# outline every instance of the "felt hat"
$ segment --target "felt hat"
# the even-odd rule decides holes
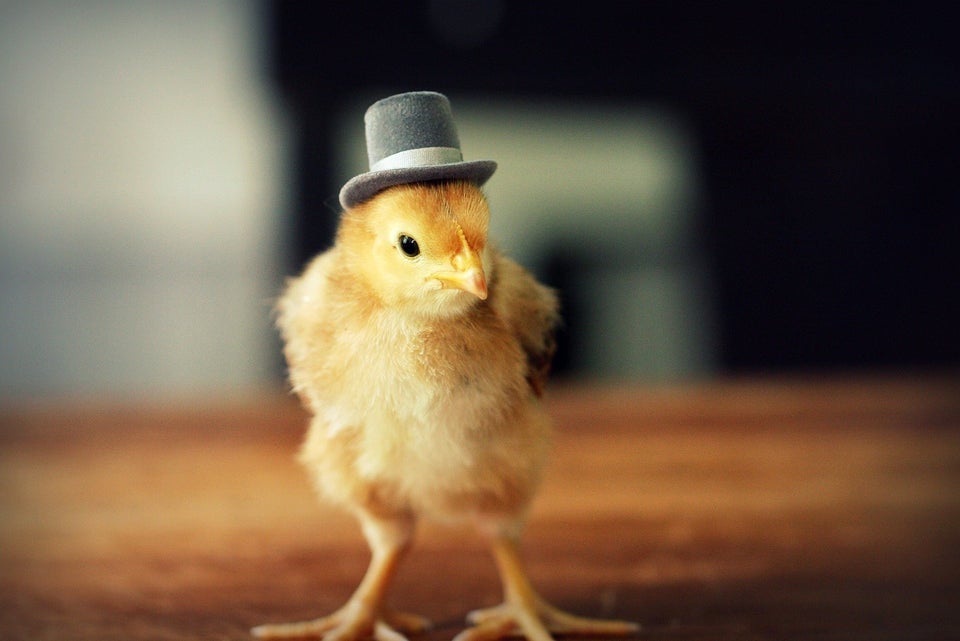
[[[363,202],[382,190],[395,185],[437,180],[466,180],[482,185],[496,170],[496,162],[489,160],[464,161],[449,101],[444,95],[434,92],[409,92],[388,97],[378,101],[369,107],[364,117],[369,171],[354,177],[343,186],[339,195],[341,205],[346,209]]]

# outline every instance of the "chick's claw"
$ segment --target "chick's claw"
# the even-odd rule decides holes
[[[390,626],[407,634],[417,634],[425,632],[431,629],[433,625],[432,621],[426,617],[419,615],[406,612],[397,611],[389,608],[385,608],[382,615],[383,620],[389,624]]]
[[[585,618],[564,612],[537,598],[536,605],[532,608],[518,604],[506,603],[490,608],[473,611],[467,617],[468,622],[476,627],[466,630],[456,637],[455,641],[492,641],[508,637],[524,636],[533,641],[546,641],[554,635],[613,636],[628,636],[640,631],[640,626],[632,622]]]
[[[358,641],[362,639],[373,639],[377,641],[407,641],[405,634],[416,634],[429,630],[432,626],[430,620],[422,616],[386,609],[378,613],[348,604],[333,614],[313,620],[303,622],[260,625],[251,631],[254,637],[267,640],[286,639],[322,639],[326,641]]]
[[[484,619],[482,622],[477,622],[475,627],[466,629],[455,637],[453,641],[495,641],[503,638],[517,636],[521,634],[518,629],[514,620],[508,617],[492,617]]]

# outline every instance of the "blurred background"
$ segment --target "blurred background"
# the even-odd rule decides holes
[[[283,365],[269,310],[284,280],[332,241],[341,183],[366,169],[362,112],[377,98],[412,89],[440,90],[451,98],[466,158],[495,158],[500,167],[486,188],[493,208],[492,232],[501,246],[562,292],[567,322],[556,367],[561,378],[661,382],[749,374],[945,370],[960,366],[957,151],[960,135],[960,57],[950,19],[926,3],[587,3],[568,8],[503,0],[333,3],[174,0],[162,3],[95,0],[84,3],[0,0],[0,400],[57,396],[230,395],[283,386]]]

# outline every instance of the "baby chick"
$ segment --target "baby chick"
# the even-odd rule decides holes
[[[637,629],[631,623],[584,619],[556,610],[535,593],[521,564],[517,543],[524,517],[541,476],[550,437],[550,421],[539,400],[554,349],[553,330],[559,319],[556,294],[487,243],[489,209],[481,190],[469,181],[434,181],[393,186],[343,213],[334,247],[319,256],[288,287],[278,304],[278,324],[283,335],[292,385],[313,417],[300,457],[323,495],[356,514],[373,554],[368,571],[348,603],[329,616],[300,623],[259,626],[252,633],[263,639],[315,636],[334,641],[374,637],[378,641],[398,641],[429,626],[427,619],[390,609],[384,601],[391,579],[411,540],[415,522],[421,517],[446,522],[471,521],[490,542],[503,583],[505,603],[469,614],[471,624],[455,641],[486,641],[520,633],[532,641],[551,641],[550,632],[624,635]]]

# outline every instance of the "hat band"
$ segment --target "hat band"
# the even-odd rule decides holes
[[[441,165],[461,162],[463,158],[460,149],[451,147],[426,147],[424,148],[412,149],[399,152],[386,157],[371,165],[370,170],[375,171],[424,166]]]

